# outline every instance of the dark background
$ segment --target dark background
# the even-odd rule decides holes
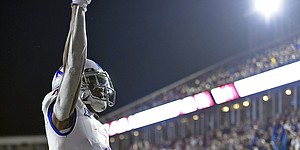
[[[88,38],[88,57],[96,61],[110,74],[117,92],[117,102],[114,108],[109,108],[104,114],[108,113],[119,108],[204,68],[238,53],[243,52],[285,36],[298,32],[300,20],[299,0],[285,0],[282,10],[267,22],[264,17],[253,10],[252,0],[93,0],[86,14]],[[0,17],[1,21],[0,35],[1,49],[0,60],[1,64],[0,113],[0,136],[44,134],[44,128],[41,104],[44,97],[51,89],[51,80],[56,70],[61,66],[63,49],[68,30],[70,17],[70,0],[54,0],[50,1],[36,0],[29,1],[19,0],[1,1]]]

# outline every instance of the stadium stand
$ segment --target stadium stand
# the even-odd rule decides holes
[[[178,150],[183,149],[189,150],[208,149],[271,149],[279,149],[280,146],[283,149],[299,149],[300,142],[299,119],[300,115],[299,110],[288,113],[286,114],[284,113],[278,114],[274,117],[264,121],[260,120],[253,120],[245,122],[237,126],[223,126],[210,132],[204,136],[200,134],[189,136],[185,138],[180,139],[176,139],[173,141],[164,141],[157,146],[149,144],[148,141],[141,141],[134,143],[130,146],[130,149],[174,149]]]
[[[16,136],[4,137],[0,137],[0,150],[48,150],[46,135],[39,135],[37,136]]]
[[[190,119],[177,117],[177,118],[165,121],[126,133],[117,135],[112,137],[112,146],[117,145],[122,147],[127,146],[131,149],[231,149],[279,149],[278,142],[285,149],[291,149],[295,147],[299,147],[298,136],[298,111],[299,99],[297,94],[299,83],[293,83],[287,87],[265,91],[265,96],[272,97],[272,102],[268,102],[261,100],[262,94],[257,94],[232,102],[198,111],[195,115],[203,119],[196,122],[190,114]],[[145,98],[140,99],[143,102],[134,106],[139,108],[134,110],[134,107],[116,118],[120,118],[133,113],[137,112],[188,96],[201,92],[251,76],[298,61],[300,57],[299,45],[300,41],[299,37],[294,37],[287,40],[245,53],[203,70],[176,83],[175,86],[170,86]],[[242,101],[245,100],[251,105],[234,110],[232,105],[239,104],[242,106]],[[292,89],[295,95],[289,97],[281,93],[287,89]],[[220,111],[224,105],[230,105],[230,111],[226,113]],[[292,127],[288,122],[293,122]],[[172,130],[172,126],[177,129]],[[240,61],[237,64],[236,60]]]
[[[217,105],[153,124],[111,136],[110,140],[112,149],[150,150],[166,150],[170,149],[183,150],[192,150],[205,149],[209,150],[224,149],[261,149],[265,150],[272,149],[300,149],[300,141],[300,82],[294,82],[289,84],[255,94]],[[132,114],[205,91],[209,91],[214,88],[227,84],[270,70],[296,62],[300,60],[300,37],[294,35],[245,53],[239,54],[193,74],[181,80],[140,99],[135,102],[107,115],[100,118],[102,122],[107,123]],[[0,150],[43,150],[48,149],[44,135],[36,137],[6,137],[0,138]]]
[[[172,101],[201,92],[206,91],[219,86],[226,84],[266,71],[300,60],[300,39],[297,34],[292,36],[282,39],[272,43],[267,44],[258,48],[242,53],[236,55],[223,61],[217,63],[191,75],[168,86],[156,91],[151,94],[144,97],[112,113],[102,117],[102,121],[106,122],[110,121],[144,110]]]
[[[268,150],[275,149],[279,149],[279,142],[283,150],[284,149],[299,149],[300,140],[299,121],[299,110],[286,114],[278,114],[273,118],[271,118],[265,121],[257,120],[253,120],[242,123],[237,126],[222,126],[204,135],[199,134],[177,139],[171,141],[167,140],[162,140],[162,142],[158,144],[152,144],[147,141],[138,141],[133,143],[128,149],[137,150],[137,149],[150,150],[172,149],[181,150],[198,150],[203,149],[207,150],[232,149],[236,150],[251,149],[263,149]]]

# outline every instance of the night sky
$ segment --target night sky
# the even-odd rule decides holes
[[[117,100],[114,108],[109,108],[104,114],[108,113],[181,79],[206,67],[221,61],[235,54],[240,53],[282,37],[299,31],[300,15],[300,0],[286,0],[281,11],[268,21],[261,15],[253,11],[252,0],[109,0],[93,0],[86,13],[88,41],[88,57],[96,61],[110,74],[117,92]],[[44,134],[44,126],[41,108],[41,103],[44,97],[51,89],[51,80],[56,70],[61,66],[63,49],[69,26],[70,16],[70,0],[54,0],[50,1],[36,0],[7,0],[1,2],[0,16],[1,22],[1,50],[0,59],[1,63],[0,112],[0,136]]]

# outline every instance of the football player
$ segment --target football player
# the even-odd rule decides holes
[[[85,14],[88,4],[90,4],[91,0],[73,0],[71,7],[71,17],[69,31],[65,45],[63,57],[63,64],[54,75],[52,82],[52,91],[45,96],[42,104],[46,133],[48,144],[50,150],[106,150],[110,149],[108,132],[98,120],[97,113],[104,111],[108,106],[111,107],[115,104],[116,93],[111,80],[107,72],[102,69],[97,63],[87,58],[87,44],[86,27]]]

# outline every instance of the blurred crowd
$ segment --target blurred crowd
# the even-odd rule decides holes
[[[8,145],[0,145],[0,150],[47,150],[49,149],[47,143],[32,144],[26,143],[20,143],[22,144]]]
[[[170,149],[181,150],[199,150],[203,149],[208,150],[241,150],[245,149],[262,150],[300,150],[300,111],[286,114],[280,114],[266,120],[252,120],[247,122],[243,122],[237,126],[223,126],[204,135],[192,135],[183,139],[171,140],[163,140],[159,145],[151,143],[148,141],[139,141],[131,145],[130,149],[135,150],[141,149],[146,150],[166,150]],[[223,85],[263,72],[282,66],[295,62],[300,60],[300,38],[294,38],[294,39],[284,42],[276,46],[249,52],[232,59],[225,62],[220,65],[209,68],[199,75],[170,90],[163,92],[149,102],[138,107],[141,110],[157,106],[168,102],[174,100],[199,93]]]
[[[139,140],[131,144],[129,148],[123,148],[121,149],[136,150],[246,150],[300,150],[300,109],[287,113],[288,111],[285,111],[286,113],[278,114],[274,116],[264,120],[249,120],[245,122],[241,122],[239,125],[223,126],[218,127],[213,130],[208,131],[204,134],[194,134],[192,131],[186,138],[178,138],[174,137],[172,141],[167,139],[162,140],[157,144],[151,143],[147,140]],[[0,150],[48,150],[47,144],[28,144],[24,143],[19,145],[12,145],[0,146]]]
[[[250,120],[239,125],[233,126],[222,126],[214,130],[210,131],[204,135],[192,135],[182,139],[171,140],[164,140],[159,144],[154,144],[142,140],[132,144],[129,149],[132,150],[243,150],[247,149],[252,150],[300,150],[300,110],[289,113],[283,114],[279,114],[273,117],[266,120]]]
[[[204,71],[197,76],[184,83],[177,86],[170,90],[162,92],[155,97],[148,101],[135,108],[136,112],[140,111],[160,105],[168,102],[189,96],[205,91],[208,91],[216,87],[227,84],[232,83],[235,81],[263,72],[282,66],[295,62],[300,60],[300,38],[295,37],[278,45],[271,46],[267,48],[263,49],[259,49],[243,53],[239,55],[235,56],[228,60],[220,63],[220,65],[213,66],[209,68],[204,69]]]

